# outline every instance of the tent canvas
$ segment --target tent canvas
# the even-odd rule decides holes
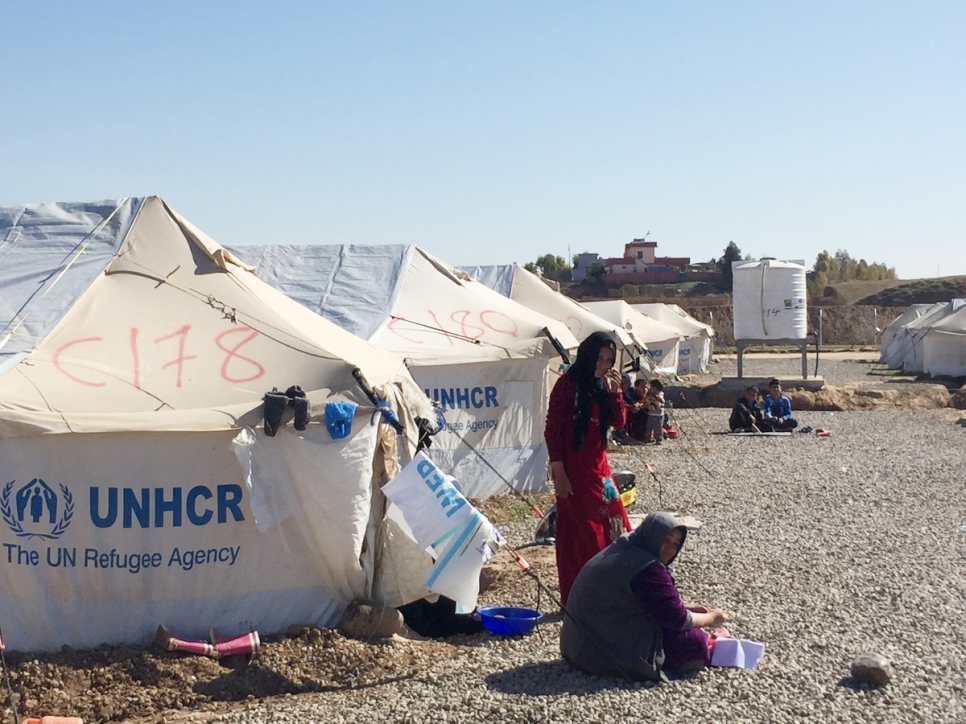
[[[924,371],[933,376],[966,377],[966,304],[937,322],[928,329],[922,341],[923,361]]]
[[[644,315],[622,300],[585,302],[585,306],[595,314],[615,324],[619,325],[629,332],[635,340],[639,340],[647,348],[655,373],[670,375],[677,374],[682,336],[676,329]]]
[[[401,419],[411,424],[400,393],[407,384],[418,395],[401,357],[368,344],[278,293],[155,196],[107,202],[0,207],[0,334],[3,369],[0,384],[0,616],[21,649],[54,650],[62,645],[95,646],[105,641],[144,643],[163,622],[182,635],[200,637],[213,625],[228,634],[254,628],[269,633],[301,621],[333,626],[349,599],[370,595],[379,573],[375,555],[383,508],[375,485],[383,476],[386,424],[370,425],[371,407],[352,375],[356,369],[393,399]],[[299,383],[308,393],[313,415],[304,432],[285,424],[273,439],[251,429],[261,421],[263,392]],[[333,441],[319,416],[329,398],[360,403],[349,436]]]
[[[565,323],[579,343],[593,332],[602,331],[614,334],[625,349],[633,349],[635,344],[628,332],[621,327],[601,318],[576,301],[553,289],[536,275],[522,267],[513,264],[488,266],[460,267],[464,271],[495,291],[527,307],[551,318],[559,320]]]
[[[938,308],[942,304],[913,304],[908,307],[888,324],[883,329],[880,336],[880,347],[881,361],[884,361],[886,353],[899,330],[906,325],[926,314],[931,310]]]
[[[679,305],[659,303],[642,303],[629,305],[634,309],[654,319],[675,329],[682,335],[678,371],[682,374],[698,372],[706,372],[712,353],[714,330],[711,326],[700,322],[688,314]]]
[[[470,444],[519,491],[545,489],[547,455],[543,432],[552,372],[560,366],[551,335],[566,349],[578,344],[566,325],[510,300],[417,247],[401,245],[368,246],[350,245],[270,245],[232,247],[232,252],[257,267],[259,277],[303,305],[377,345],[405,357],[413,375],[427,395],[446,408],[447,430],[436,436],[427,454],[436,464],[459,479],[468,497],[483,497],[507,492],[506,484],[478,459]]]
[[[924,372],[923,340],[931,327],[961,307],[965,300],[955,299],[949,302],[937,304],[917,318],[909,322],[898,329],[883,358],[884,362],[892,369],[901,369],[906,372]]]

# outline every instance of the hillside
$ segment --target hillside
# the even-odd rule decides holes
[[[829,282],[828,286],[834,289],[836,297],[846,304],[864,303],[860,300],[893,288],[910,283],[909,280],[891,279],[889,280],[867,281],[854,280],[850,281],[835,281]]]
[[[830,281],[823,297],[809,298],[809,306],[838,306],[854,304],[887,307],[906,307],[910,304],[944,302],[957,297],[966,297],[966,275],[940,278],[905,280],[898,279],[871,281]],[[631,303],[664,302],[678,303],[684,306],[718,306],[731,304],[731,295],[722,293],[716,286],[703,282],[689,282],[680,284],[648,285],[626,285],[622,287],[605,287],[566,283],[562,285],[562,292],[580,301],[622,298]]]
[[[882,290],[860,299],[857,303],[863,305],[896,306],[904,307],[915,304],[946,302],[953,298],[959,298],[966,297],[966,275],[940,278],[912,280],[890,288]]]

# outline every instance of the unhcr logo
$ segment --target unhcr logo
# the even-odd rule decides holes
[[[59,494],[41,478],[35,478],[14,492],[16,481],[11,481],[4,486],[0,498],[0,515],[11,530],[20,538],[38,538],[52,540],[58,539],[67,529],[73,516],[73,498],[68,488],[64,485],[59,485]]]

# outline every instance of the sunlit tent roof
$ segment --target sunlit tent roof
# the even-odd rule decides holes
[[[542,314],[565,323],[577,340],[581,341],[595,331],[605,331],[615,334],[623,347],[630,348],[635,344],[626,330],[592,313],[578,302],[551,288],[540,277],[515,264],[486,266],[460,267],[463,271],[500,294]]]
[[[405,245],[278,245],[231,246],[233,252],[257,268],[259,277],[298,302],[365,339],[405,356],[412,364],[438,364],[442,358],[462,361],[556,355],[545,328],[566,348],[577,346],[576,340],[563,322],[540,314],[505,297],[417,247]]]
[[[566,325],[503,296],[419,248],[401,245],[369,246],[275,245],[231,247],[234,253],[255,266],[260,277],[300,303],[378,345],[405,357],[415,378],[427,395],[446,409],[447,426],[427,453],[439,466],[459,479],[467,495],[481,497],[508,492],[508,485],[517,490],[543,490],[546,485],[546,446],[543,435],[551,378],[561,364],[551,336],[564,348],[574,348],[578,343]]]
[[[714,333],[713,327],[698,321],[676,304],[652,303],[637,303],[630,306],[645,315],[677,330],[683,337],[681,345],[678,371],[682,373],[706,371],[711,358]]]
[[[714,337],[714,329],[709,325],[701,322],[690,315],[677,304],[657,303],[636,303],[629,305],[649,317],[674,328],[687,336],[701,335],[710,337]]]
[[[144,643],[162,622],[186,637],[201,637],[211,625],[232,635],[243,624],[270,634],[298,621],[334,626],[348,601],[380,588],[421,590],[419,573],[406,578],[403,557],[395,556],[391,571],[376,561],[376,544],[384,507],[371,481],[386,474],[376,450],[394,450],[386,423],[369,424],[374,409],[354,376],[360,373],[388,400],[415,440],[413,411],[405,401],[421,397],[400,356],[369,344],[276,291],[156,196],[89,203],[57,203],[0,207],[0,508],[0,542],[45,565],[0,565],[0,617],[6,630],[16,630],[17,648],[48,650],[113,642]],[[296,430],[284,395],[281,426],[274,438],[260,430],[265,392],[301,385],[310,400],[305,430]],[[326,401],[359,403],[340,439],[330,434],[324,423]]]
[[[622,300],[610,300],[606,301],[585,302],[585,306],[592,312],[613,323],[621,326],[631,334],[633,338],[643,343],[646,347],[654,365],[654,371],[663,374],[676,374],[678,369],[680,343],[682,336],[676,329],[644,315]]]
[[[152,197],[94,204],[52,204],[3,208],[0,212],[0,275],[0,340],[6,341],[0,352],[6,372],[0,379],[0,409],[49,417],[55,429],[74,429],[64,415],[170,413],[238,404],[258,405],[266,388],[297,382],[305,389],[359,390],[350,372],[360,366],[372,384],[380,385],[405,368],[400,357],[371,345],[300,306],[259,279],[203,233],[168,208],[158,197]],[[155,428],[166,417],[154,415],[148,424]],[[216,426],[229,427],[233,420],[223,416]]]

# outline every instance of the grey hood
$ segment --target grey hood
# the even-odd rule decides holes
[[[640,526],[626,536],[629,543],[651,554],[655,559],[659,561],[660,548],[668,534],[677,527],[682,533],[682,539],[680,551],[683,547],[687,537],[687,528],[683,522],[668,512],[653,512],[648,514]],[[667,565],[674,563],[672,559]]]

